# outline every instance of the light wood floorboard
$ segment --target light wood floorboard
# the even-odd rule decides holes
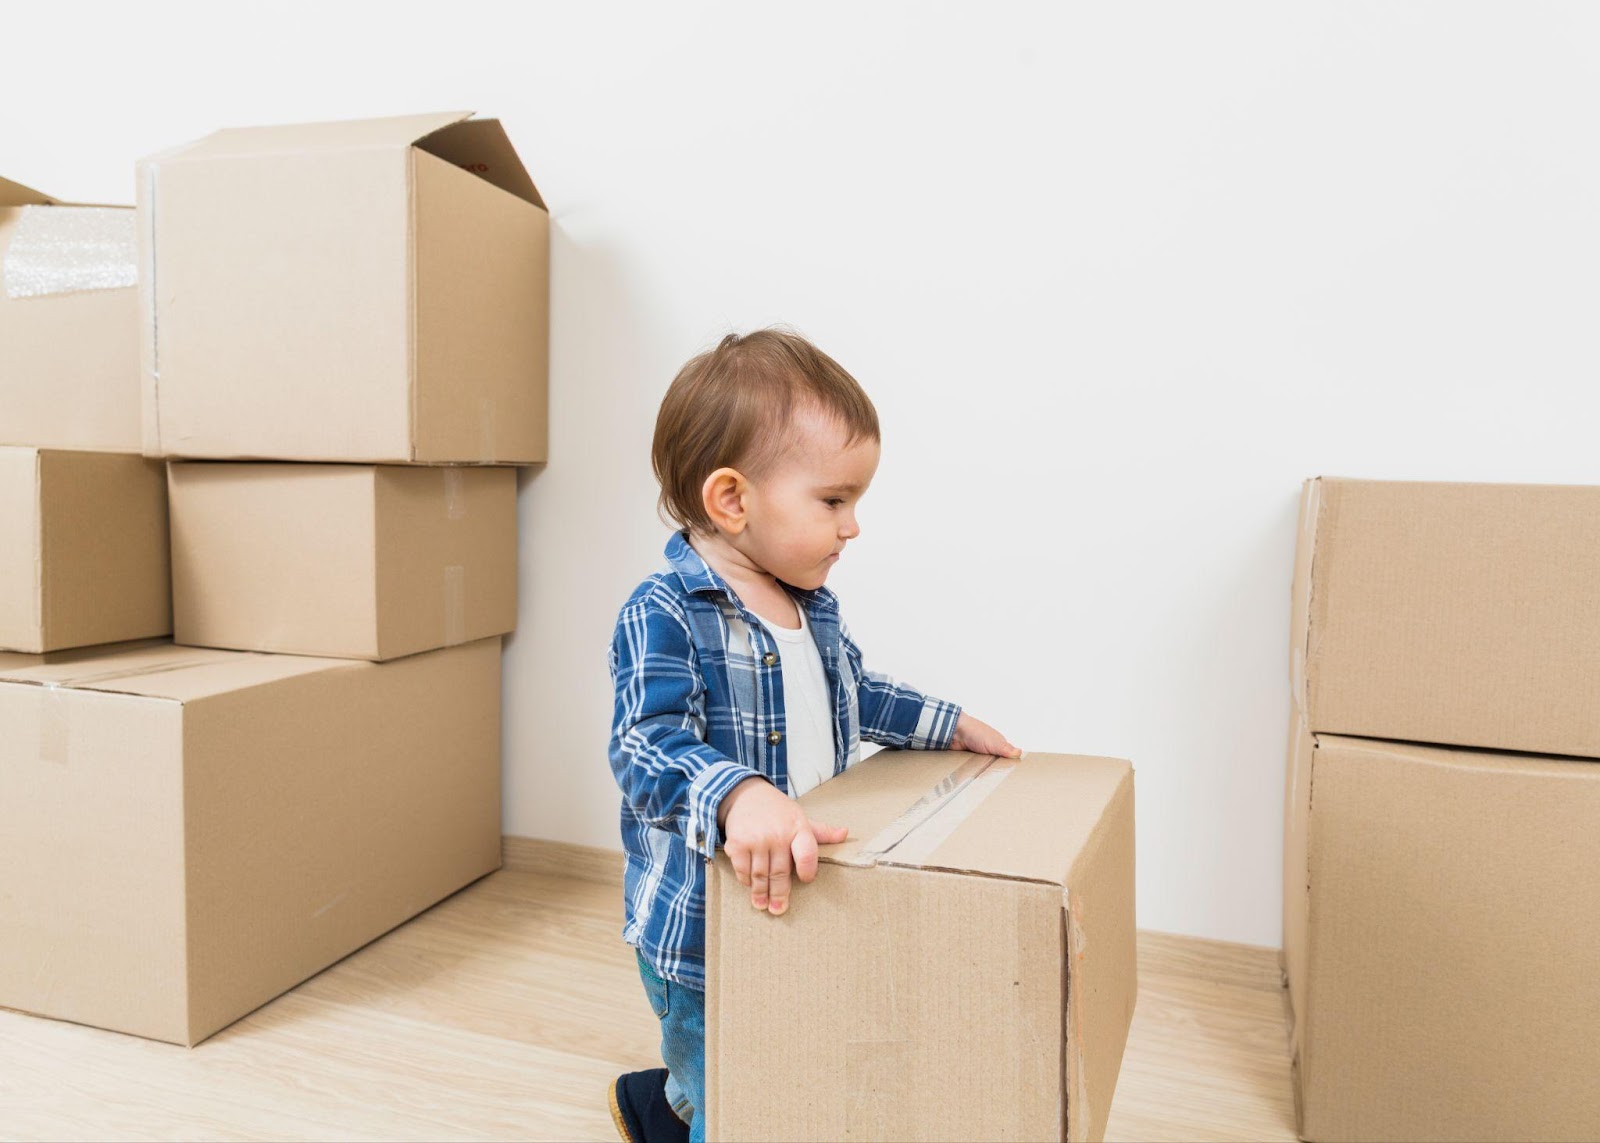
[[[573,867],[605,875],[606,863],[592,855],[555,856],[564,873],[526,872],[552,854],[529,851],[532,856],[473,885],[191,1050],[0,1009],[0,1137],[11,1139],[616,1139],[603,1098],[607,1083],[618,1071],[657,1065],[657,1031],[620,932],[620,894],[611,878],[576,875]],[[1141,933],[1141,995],[1108,1132],[1112,1140],[1289,1140],[1294,1139],[1282,1005],[1274,951]]]

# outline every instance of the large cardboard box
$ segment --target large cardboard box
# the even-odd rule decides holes
[[[1376,482],[1322,478],[1304,486],[1294,600],[1292,663],[1295,701],[1307,713],[1310,731],[1565,755],[1600,756],[1600,723],[1594,698],[1600,687],[1600,487]]]
[[[491,639],[383,664],[161,646],[93,654],[0,672],[0,933],[0,1006],[191,1046],[500,864],[499,639]]]
[[[136,228],[133,208],[66,204],[24,186],[0,178],[0,444],[115,452],[141,451]]]
[[[430,463],[522,464],[547,460],[548,213],[499,123],[448,112],[381,120],[225,130],[141,162],[139,180],[145,453],[154,456]]]
[[[516,470],[505,468],[174,462],[167,468],[171,502],[175,642],[188,645],[383,660],[508,632],[516,625],[517,570]]]
[[[846,843],[824,847],[817,879],[796,887],[789,912],[777,918],[755,911],[724,855],[708,873],[707,1090],[710,1138],[728,1140],[1101,1139],[1105,1128],[1136,997],[1133,773],[1129,763],[1116,759],[1030,754],[1020,763],[965,754],[886,751],[854,766],[800,799],[808,815],[852,831]]]
[[[161,464],[137,455],[0,447],[0,650],[38,652],[166,635],[171,632],[167,496]]]
[[[1310,734],[1301,722],[1292,743],[1285,958],[1294,1018],[1293,1055],[1300,1135],[1307,1140],[1592,1140],[1600,1137],[1600,980],[1594,950],[1600,930],[1600,763]]]

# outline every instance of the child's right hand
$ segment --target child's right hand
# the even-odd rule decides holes
[[[791,874],[808,883],[816,877],[819,845],[845,841],[849,831],[809,820],[797,802],[762,778],[746,778],[725,796],[717,812],[724,836],[724,846],[741,884],[751,889],[752,906],[778,916],[787,910],[791,889]]]

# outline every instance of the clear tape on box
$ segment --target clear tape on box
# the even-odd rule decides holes
[[[216,653],[208,652],[180,657],[174,661],[158,666],[145,663],[108,669],[92,669],[60,679],[43,681],[39,729],[39,756],[43,761],[65,765],[70,755],[71,724],[67,705],[69,694],[81,688],[96,689],[102,684],[120,679],[170,673],[217,662]]]
[[[54,682],[46,683],[40,706],[39,727],[39,756],[42,761],[58,765],[67,764],[70,748],[70,723],[62,688]]]
[[[913,864],[927,860],[933,853],[1015,769],[1018,760],[988,756],[973,756],[966,760],[910,808],[864,844],[855,860],[847,863],[868,866],[887,860]]]
[[[467,504],[464,485],[465,481],[461,468],[448,466],[442,469],[447,519],[452,520],[464,519],[467,514]]]
[[[0,264],[0,275],[6,297],[17,299],[131,287],[137,284],[137,238],[135,212],[125,208],[99,207],[26,206],[22,210]]]

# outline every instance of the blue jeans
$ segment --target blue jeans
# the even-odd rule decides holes
[[[652,1009],[662,1026],[662,1057],[669,1074],[666,1085],[667,1100],[679,1117],[690,1124],[690,1143],[704,1143],[706,1136],[706,1118],[699,1110],[704,1107],[704,1023],[705,997],[703,991],[663,980],[636,952],[641,978]]]

